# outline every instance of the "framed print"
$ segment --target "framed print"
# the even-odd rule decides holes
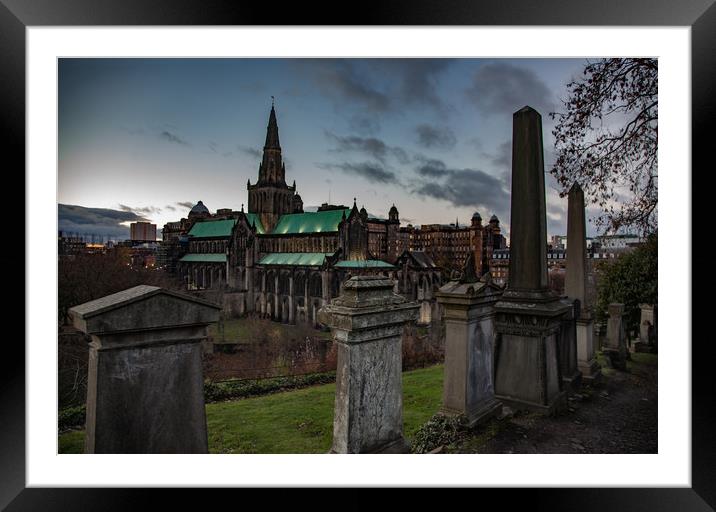
[[[92,505],[96,500],[125,505],[138,497],[139,489],[71,489],[72,487],[550,487],[529,490],[525,499],[566,509],[707,510],[716,506],[712,392],[716,390],[704,366],[710,361],[709,339],[696,336],[691,319],[704,305],[692,296],[691,280],[694,269],[708,268],[693,249],[692,172],[705,159],[714,111],[715,8],[709,0],[657,7],[642,0],[604,4],[517,1],[486,8],[466,3],[396,2],[362,6],[350,18],[334,19],[316,4],[306,11],[225,2],[59,2],[0,0],[3,121],[9,129],[5,149],[26,169],[25,347],[4,363],[1,504],[10,510]],[[132,237],[132,269],[173,263],[183,287],[160,297],[151,286],[104,304],[68,304],[66,316],[92,336],[97,368],[112,319],[94,332],[88,319],[141,301],[184,301],[191,292],[197,313],[185,313],[160,342],[205,339],[214,315],[212,304],[260,317],[252,328],[258,333],[274,324],[311,344],[300,322],[352,339],[344,318],[355,313],[328,305],[355,279],[355,302],[374,273],[392,284],[377,283],[369,301],[380,293],[412,293],[412,300],[452,307],[444,284],[467,279],[475,268],[486,290],[499,289],[507,267],[492,262],[496,253],[511,257],[498,226],[500,215],[523,218],[526,227],[535,216],[510,213],[509,170],[530,149],[511,146],[512,120],[498,120],[493,105],[503,101],[516,123],[535,109],[517,110],[515,96],[543,111],[541,125],[557,133],[549,104],[538,105],[567,76],[577,76],[585,59],[644,57],[658,63],[659,154],[663,169],[658,299],[663,305],[657,396],[633,394],[640,408],[649,402],[659,426],[612,434],[636,447],[584,450],[584,445],[560,431],[568,452],[528,448],[527,433],[472,456],[446,442],[407,456],[402,433],[384,443],[399,454],[352,457],[350,433],[340,442],[338,413],[331,434],[306,421],[292,430],[312,431],[320,448],[291,451],[295,446],[279,438],[233,444],[210,431],[202,446],[180,443],[187,427],[156,441],[182,447],[162,453],[198,453],[194,455],[135,455],[149,452],[135,446],[114,450],[94,435],[98,397],[81,395],[84,433],[59,441],[55,423],[58,388],[56,344],[44,342],[56,327],[49,317],[60,306],[43,291],[57,282],[54,237],[60,229],[60,252],[80,223],[77,219],[116,214]],[[424,236],[433,218],[460,264],[439,260],[422,266],[451,268],[437,286],[427,271],[416,270],[403,280],[398,279],[397,264],[416,269],[422,265],[413,252],[400,244]],[[354,374],[335,360],[373,355],[362,338],[360,350],[346,342],[341,357],[316,340],[309,350],[338,386]],[[566,375],[557,340],[536,357],[551,359],[534,381],[550,392]],[[542,207],[550,235],[566,233],[566,194],[560,211],[551,208],[562,196],[554,189]],[[459,247],[460,233],[491,228],[484,260]],[[495,368],[510,358],[504,353],[518,329],[498,313]],[[174,260],[150,246],[174,228],[184,247]],[[221,174],[196,176],[211,161],[218,169],[242,167],[240,200],[230,191],[235,182]],[[285,374],[269,373],[297,353],[253,361],[264,384]],[[491,374],[503,404],[532,402],[519,396],[521,387]],[[397,306],[423,326],[447,311],[436,306]],[[196,421],[188,406],[159,410],[153,425],[165,425],[169,413],[187,423]],[[223,365],[231,357],[213,356],[212,380],[228,383]],[[194,384],[181,380],[184,394],[208,392],[201,373]],[[359,414],[380,416],[400,430],[405,419],[382,410]],[[233,295],[209,296],[214,282],[232,282]],[[136,203],[111,198],[122,186],[134,191]],[[114,246],[109,224],[101,224],[99,244]],[[314,373],[307,365],[289,376],[296,381]],[[552,239],[549,256],[559,261],[559,236]],[[238,144],[230,116],[243,117]],[[492,198],[481,203],[463,197],[480,191]],[[460,217],[448,218],[439,205],[450,204]],[[129,172],[132,166],[153,165],[156,171]],[[203,400],[193,410],[206,425]],[[502,228],[511,245],[519,230]],[[260,131],[262,146],[244,142]],[[559,399],[538,404],[551,413]],[[206,112],[233,112],[222,121]],[[410,398],[412,384],[404,380],[402,392]],[[226,385],[211,387],[212,393],[228,393]],[[446,411],[447,395],[435,395]],[[237,348],[226,343],[211,353]]]

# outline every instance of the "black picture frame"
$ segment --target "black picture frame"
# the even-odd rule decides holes
[[[693,0],[677,2],[666,0],[611,0],[590,2],[582,0],[503,1],[478,4],[469,0],[436,1],[422,0],[366,1],[348,6],[320,1],[279,4],[213,0],[0,0],[0,117],[5,135],[2,144],[5,165],[12,161],[15,169],[25,168],[25,30],[27,26],[162,25],[495,25],[691,26],[692,41],[692,145],[693,169],[713,170],[710,148],[713,144],[716,113],[716,7],[713,0]],[[510,490],[510,501],[517,495],[528,500],[531,507],[544,505],[557,510],[713,510],[716,506],[716,452],[714,411],[716,388],[710,367],[713,349],[709,336],[692,343],[692,488],[529,489],[518,492]],[[134,505],[151,506],[165,500],[144,489],[25,488],[25,347],[8,335],[1,360],[0,506],[12,510],[66,510],[125,509]],[[12,252],[3,251],[3,263],[16,267],[25,245],[13,242]],[[693,253],[692,268],[707,270],[706,250]],[[693,297],[683,297],[692,301],[692,319],[706,314],[705,305]],[[690,333],[685,327],[683,343],[697,339],[696,330]],[[371,498],[354,492],[353,506]],[[674,250],[684,250],[682,241],[673,241]],[[684,227],[702,235],[708,231],[696,231],[688,221]],[[684,219],[697,218],[686,211]]]

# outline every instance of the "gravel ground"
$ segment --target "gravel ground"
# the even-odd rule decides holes
[[[603,368],[604,376],[601,382],[593,386],[585,385],[578,391],[569,395],[567,410],[554,417],[545,417],[532,413],[520,413],[500,419],[495,419],[484,427],[476,429],[474,433],[442,451],[458,453],[658,453],[657,380],[657,356],[650,354],[632,354],[632,360],[628,362],[627,373]]]

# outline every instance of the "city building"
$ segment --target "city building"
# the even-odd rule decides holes
[[[469,253],[474,254],[478,275],[484,274],[487,270],[494,251],[505,247],[505,239],[501,232],[498,218],[494,214],[486,226],[482,226],[482,219],[479,213],[474,212],[469,226],[461,226],[457,220],[454,224],[427,224],[416,227],[409,225],[399,230],[398,250],[421,251],[427,254],[442,268],[447,271],[460,271],[463,267]]]
[[[306,322],[315,324],[318,309],[340,293],[341,282],[355,275],[383,275],[396,280],[395,291],[411,299],[428,303],[422,308],[421,320],[429,323],[435,304],[433,293],[441,284],[439,266],[426,254],[411,256],[412,250],[404,251],[399,244],[399,212],[395,205],[389,208],[387,220],[369,215],[365,208],[358,209],[355,198],[352,206],[323,204],[316,212],[305,212],[295,181],[289,186],[286,182],[286,170],[282,155],[275,109],[272,105],[257,182],[248,181],[248,210],[219,209],[214,215],[200,200],[190,211],[187,218],[164,226],[159,262],[166,270],[180,275],[189,290],[224,289],[225,306],[238,313],[255,312],[287,323]]]
[[[157,238],[156,233],[156,225],[149,222],[139,221],[130,224],[130,240],[134,242],[155,242]]]

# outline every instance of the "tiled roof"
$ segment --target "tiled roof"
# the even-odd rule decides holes
[[[288,214],[281,216],[275,228],[271,234],[315,233],[322,232],[334,232],[338,231],[338,226],[342,219],[343,213],[348,217],[350,213],[351,209],[339,209],[337,210],[331,210],[293,214]]]
[[[212,238],[229,237],[236,221],[235,219],[224,219],[222,220],[215,220],[199,222],[195,223],[188,234],[196,238]]]
[[[199,262],[220,263],[224,263],[227,261],[226,254],[220,253],[191,253],[183,256],[179,261],[184,262]]]
[[[395,268],[394,266],[386,262],[379,260],[369,260],[353,261],[348,260],[344,261],[340,261],[333,266],[340,268]]]
[[[263,257],[258,263],[261,265],[281,265],[304,266],[318,266],[322,265],[327,257],[333,255],[333,253],[270,253]]]
[[[253,213],[245,213],[248,223],[250,226],[255,222],[258,234],[264,234],[265,231],[260,218],[257,214]]]

